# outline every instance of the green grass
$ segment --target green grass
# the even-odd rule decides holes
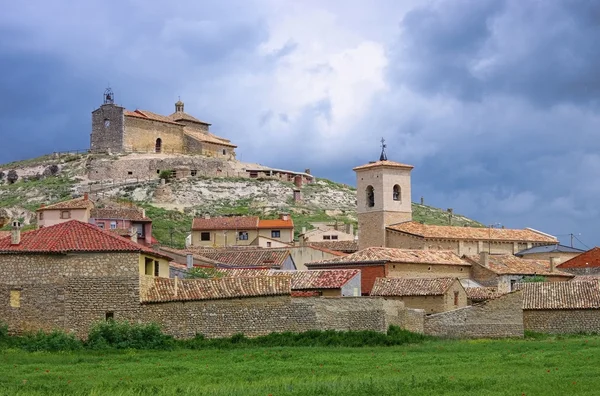
[[[6,184],[0,185],[0,208],[5,207],[19,206],[32,211],[36,210],[40,205],[37,203],[31,203],[27,202],[28,194],[44,197],[47,203],[52,203],[72,198],[72,189],[75,183],[71,178],[63,176],[51,176],[36,180],[19,180],[13,184]]]
[[[600,336],[558,339],[524,340],[431,341],[406,346],[350,348],[316,347],[291,347],[153,351],[80,351],[60,353],[29,353],[18,350],[0,350],[0,395],[80,394],[85,395],[179,395],[183,394],[206,395],[443,395],[596,395],[600,386]]]
[[[175,210],[168,210],[152,206],[153,205],[141,205],[146,211],[146,216],[152,219],[152,235],[162,244],[177,248],[185,248],[185,237],[190,233],[193,217]]]

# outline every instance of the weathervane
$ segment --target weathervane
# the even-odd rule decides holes
[[[382,150],[381,152],[380,159],[378,160],[383,161],[387,161],[387,156],[385,150],[387,146],[385,143],[385,140],[382,136],[381,143]]]

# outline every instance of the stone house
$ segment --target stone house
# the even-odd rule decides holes
[[[562,263],[557,266],[559,270],[578,275],[600,275],[600,247],[594,247],[586,252],[582,253],[577,256]]]
[[[194,218],[192,226],[192,246],[197,247],[212,247],[245,246],[251,245],[258,237],[270,238],[281,243],[289,243],[293,242],[294,234],[294,224],[289,214],[281,214],[279,219],[267,220],[262,220],[255,216],[242,216],[220,217],[212,218],[208,216],[200,218]],[[273,247],[268,244],[269,241],[265,241],[268,247]]]
[[[230,160],[235,158],[235,145],[229,140],[217,136],[209,132],[211,124],[193,117],[184,111],[184,102],[178,101],[175,105],[175,112],[168,116],[162,115],[145,110],[138,110],[130,111],[114,103],[114,96],[111,91],[107,90],[104,95],[104,103],[97,109],[92,112],[92,126],[90,151],[118,153],[130,152],[168,153],[197,154]]]
[[[489,255],[486,251],[477,256],[463,256],[463,259],[471,264],[471,278],[482,285],[488,287],[496,287],[499,293],[503,294],[515,290],[516,284],[520,283],[524,278],[534,276],[543,276],[549,282],[556,282],[567,281],[573,278],[571,274],[557,270],[553,261],[523,259],[510,254],[498,255]]]
[[[404,249],[384,248],[373,247],[364,249],[352,254],[331,259],[305,264],[309,270],[320,269],[361,269],[361,287],[363,295],[369,295],[377,278],[443,278],[447,277],[463,279],[469,277],[471,264],[463,260],[451,251],[424,251]]]
[[[356,173],[357,196],[358,234],[359,249],[370,247],[383,247],[405,249],[432,250],[450,250],[459,256],[475,254],[484,251],[491,253],[507,253],[514,254],[525,249],[543,245],[555,245],[559,242],[555,237],[530,228],[522,230],[470,227],[427,225],[412,220],[411,191],[411,172],[414,166],[387,160],[387,157],[383,151],[380,160],[353,169]]]
[[[36,210],[37,220],[37,224],[39,228],[47,227],[70,221],[75,220],[87,223],[90,219],[91,211],[94,207],[94,203],[90,200],[87,192],[84,196],[50,205],[46,205],[42,204],[39,209]]]
[[[460,308],[467,306],[467,295],[465,289],[457,278],[377,278],[371,292],[371,296],[378,296],[391,299],[396,299],[402,301],[407,308],[416,309],[422,309],[428,314],[444,312]]]
[[[341,241],[355,241],[355,237],[353,233],[348,233],[344,231],[333,229],[321,229],[317,228],[312,230],[306,231],[304,228],[303,231],[299,236],[300,243],[306,244],[316,242]]]
[[[259,178],[272,179],[290,182],[293,182],[297,188],[301,188],[305,184],[310,184],[315,181],[315,177],[307,172],[296,172],[287,170],[271,168],[262,167],[260,168],[246,168],[245,170],[249,178]]]
[[[91,210],[89,222],[95,225],[101,229],[112,230],[133,230],[137,242],[149,246],[156,242],[152,236],[152,220],[145,215],[145,210],[136,208],[95,208]]]
[[[549,283],[533,283],[523,284],[523,318],[525,330],[544,333],[563,333],[600,332],[600,295],[599,282],[595,281],[580,281]]]
[[[558,265],[579,255],[586,251],[568,246],[558,244],[556,245],[546,245],[533,247],[516,253],[515,256],[527,259],[533,259],[550,260],[550,258],[554,258],[557,265]]]
[[[110,318],[132,320],[137,320],[139,316],[139,304],[140,276],[168,278],[170,258],[151,249],[83,222],[73,220],[21,234],[20,229],[15,229],[10,237],[0,238],[0,317],[8,324],[10,332],[19,333],[32,330],[50,330],[57,328],[84,336],[93,322]]]
[[[291,283],[292,297],[314,297],[318,296],[329,297],[356,297],[361,295],[361,271],[352,269],[299,271],[292,271],[244,269],[235,268],[237,269],[222,269],[218,270],[227,277],[268,276],[291,276]]]

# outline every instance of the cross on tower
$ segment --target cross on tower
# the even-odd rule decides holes
[[[383,136],[380,142],[381,142],[382,151],[381,152],[380,159],[378,160],[383,161],[387,161],[387,156],[385,150],[387,146],[385,143],[385,138],[384,140]]]

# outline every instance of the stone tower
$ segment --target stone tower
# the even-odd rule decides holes
[[[360,166],[353,169],[356,173],[357,181],[357,206],[359,234],[359,249],[370,247],[386,247],[386,227],[395,224],[412,220],[411,197],[411,171],[414,166],[388,161],[383,150],[379,161]]]
[[[124,130],[124,108],[114,104],[114,95],[111,89],[107,88],[104,93],[103,98],[103,104],[97,109],[92,112],[92,128],[90,144],[90,149],[92,152],[105,151],[109,150],[113,152],[120,152],[123,150]]]

